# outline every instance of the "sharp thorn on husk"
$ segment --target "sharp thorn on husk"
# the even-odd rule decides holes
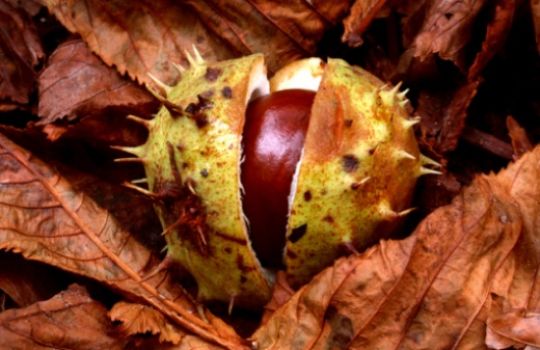
[[[343,247],[347,250],[347,252],[353,255],[360,255],[359,251],[356,249],[352,243],[353,242],[348,241],[342,243]]]
[[[185,69],[181,64],[173,63],[172,62],[173,67],[181,74],[185,72],[186,71],[186,67]]]
[[[413,208],[406,209],[399,212],[397,214],[398,217],[402,217],[407,215],[413,211],[417,209],[413,207]]]
[[[193,44],[192,47],[194,53],[194,57],[196,62],[201,65],[205,62],[200,53],[195,44]]]
[[[190,50],[184,50],[184,54],[190,65],[190,67],[194,67],[197,63],[189,51]]]
[[[237,295],[232,295],[230,298],[228,308],[228,314],[229,316],[232,315],[232,314],[234,307],[236,296]]]
[[[173,87],[166,84],[156,77],[151,73],[147,73],[148,75],[155,84],[165,91],[166,94],[169,94]]]
[[[201,304],[197,304],[197,312],[199,316],[204,322],[209,323],[209,322],[206,316],[204,306]]]
[[[422,167],[420,167],[419,175],[421,176],[424,175],[441,175],[444,174],[440,171],[428,168]]]
[[[419,123],[420,123],[421,119],[422,118],[418,117],[419,116],[409,119],[404,119],[403,124],[406,129],[410,128]]]
[[[399,99],[401,101],[405,100],[405,98],[407,94],[410,90],[408,88],[402,91],[403,92],[397,93],[398,100]]]
[[[148,183],[148,179],[146,178],[142,178],[138,179],[135,179],[130,181],[131,183],[136,185],[137,184],[144,184]]]
[[[153,198],[156,196],[155,193],[136,185],[126,182],[122,184],[122,185],[127,188],[132,189],[140,193],[149,197]]]
[[[408,152],[402,149],[396,149],[394,152],[394,153],[398,159],[405,159],[416,160],[416,157]]]
[[[371,178],[372,177],[368,176],[359,181],[359,184],[362,185],[363,185],[368,182]]]
[[[427,165],[431,165],[437,168],[442,168],[442,165],[436,161],[422,154],[421,155],[420,157],[422,164]]]
[[[398,94],[400,87],[401,89],[402,82],[397,83],[393,88],[390,89],[392,90],[388,91],[392,94],[390,95],[396,96]]]
[[[142,159],[140,156],[139,147],[131,147],[115,145],[111,145],[110,148],[116,150],[120,151],[134,155],[138,156],[137,160],[138,159]],[[124,158],[120,158],[118,159],[122,159]]]
[[[134,115],[129,115],[128,114],[127,119],[135,122],[146,127],[148,129],[149,129],[151,125],[151,121]]]

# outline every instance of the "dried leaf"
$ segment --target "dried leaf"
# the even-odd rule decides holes
[[[270,301],[265,306],[265,310],[262,319],[261,324],[265,324],[271,316],[276,310],[287,302],[293,295],[294,291],[289,285],[286,279],[285,271],[278,271],[276,275],[276,280],[275,284],[273,288],[272,297]]]
[[[522,128],[516,120],[509,115],[506,119],[506,124],[508,129],[509,135],[511,139],[513,151],[513,158],[517,160],[520,156],[533,148],[533,146],[524,128]]]
[[[22,253],[27,258],[37,260],[95,279],[111,286],[134,298],[138,298],[155,307],[190,332],[217,344],[240,348],[245,344],[234,331],[217,318],[194,303],[180,286],[172,281],[169,274],[152,255],[150,251],[135,240],[127,232],[122,231],[108,212],[98,207],[94,201],[72,189],[68,182],[52,169],[4,137],[0,136],[0,215],[4,219],[0,227],[0,249],[7,249]]]
[[[532,311],[520,310],[512,310],[503,314],[490,315],[487,324],[486,344],[489,348],[494,349],[521,348],[525,346],[533,346],[536,348],[540,348],[540,317],[540,313]]]
[[[308,1],[317,13],[324,17],[326,21],[335,25],[340,20],[346,15],[349,10],[351,6],[351,1],[347,0],[336,0],[332,1],[322,0],[312,0]]]
[[[464,84],[454,91],[449,92],[445,90],[440,91],[426,90],[421,92],[416,113],[422,117],[421,130],[422,128],[422,142],[429,145],[441,153],[449,152],[455,149],[465,126],[468,108],[473,99],[476,94],[480,81],[476,80]]]
[[[535,314],[540,306],[540,289],[537,284],[540,265],[540,201],[540,146],[499,174],[478,176],[450,205],[437,209],[424,220],[410,237],[401,241],[384,241],[357,257],[342,258],[297,292],[253,337],[261,349],[451,349],[485,349],[486,323],[497,324],[498,317],[517,309]],[[527,336],[540,334],[537,322],[530,322],[520,342]],[[517,328],[503,328],[508,334],[517,335]],[[512,319],[504,317],[505,322],[517,325]]]
[[[534,26],[536,37],[537,48],[539,53],[540,53],[540,0],[530,0],[531,12],[533,19]]]
[[[443,59],[451,61],[463,70],[465,65],[463,54],[463,49],[470,40],[471,33],[474,20],[486,2],[486,0],[432,0],[425,17],[422,27],[413,44],[414,56],[423,60],[432,54],[437,54]]]
[[[177,346],[186,334],[167,321],[163,314],[152,308],[145,305],[122,302],[117,302],[109,312],[109,316],[112,321],[116,321],[122,323],[119,327],[122,332],[128,336],[147,333],[154,335],[159,335],[159,342],[169,342]]]
[[[148,0],[131,3],[119,0],[105,2],[73,0],[67,1],[43,0],[49,9],[70,31],[79,33],[93,51],[99,55],[108,65],[115,65],[121,74],[128,73],[133,79],[150,86],[154,84],[148,72],[168,84],[173,84],[180,76],[173,63],[187,65],[184,50],[191,50],[194,43],[205,59],[212,61],[261,51],[266,54],[271,71],[294,59],[313,52],[317,41],[328,24],[306,1],[295,0],[279,8],[268,1],[189,1],[175,2],[167,0]]]
[[[342,37],[342,41],[347,43],[349,46],[354,47],[360,46],[363,42],[361,36],[387,2],[387,0],[371,0],[367,1],[363,0],[356,0],[352,7],[350,13],[344,21],[344,33]]]
[[[91,349],[123,349],[126,343],[123,339],[114,338],[109,335],[110,322],[107,318],[106,309],[99,303],[91,299],[84,288],[73,284],[69,289],[46,301],[37,303],[22,309],[11,309],[0,314],[0,347],[6,349],[76,349],[80,350]]]
[[[44,125],[66,118],[71,121],[78,117],[97,113],[109,107],[119,107],[144,108],[154,102],[153,96],[132,82],[122,78],[114,69],[108,67],[97,57],[92,54],[82,40],[70,40],[60,45],[51,56],[47,66],[39,75],[39,100],[38,113],[41,117],[39,124]]]
[[[16,108],[18,104],[23,105],[29,103],[29,95],[33,88],[35,77],[35,72],[34,68],[39,62],[43,58],[44,54],[36,29],[28,15],[22,10],[14,7],[4,0],[0,0],[0,23],[2,23],[2,29],[0,32],[0,111]]]
[[[494,17],[488,25],[486,34],[481,51],[477,53],[473,63],[469,69],[468,75],[468,79],[472,80],[476,79],[487,64],[502,47],[505,43],[506,37],[511,27],[516,7],[516,0],[497,0]]]
[[[17,305],[21,307],[30,305],[39,301],[49,299],[58,292],[66,287],[66,283],[61,279],[66,277],[42,265],[24,259],[18,255],[0,252],[0,289],[8,295]]]

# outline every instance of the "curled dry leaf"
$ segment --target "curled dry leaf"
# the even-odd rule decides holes
[[[312,282],[301,289],[283,306],[252,336],[261,349],[467,349],[485,349],[486,323],[494,331],[500,332],[501,318],[517,327],[502,328],[518,343],[534,345],[528,336],[540,334],[538,323],[524,317],[540,310],[540,292],[538,274],[540,267],[540,202],[540,146],[497,175],[480,175],[449,205],[438,209],[428,216],[407,239],[400,241],[384,241],[357,257],[343,258],[314,278]],[[521,311],[520,326],[526,327],[527,331],[520,330],[516,320],[507,317],[517,310]]]
[[[41,118],[39,125],[48,124],[65,118],[70,121],[78,117],[98,113],[108,107],[121,107],[142,108],[153,103],[153,97],[143,89],[132,82],[123,78],[112,68],[108,67],[97,57],[93,55],[82,40],[70,40],[60,45],[49,59],[47,66],[40,74],[38,79],[39,85],[39,100],[38,113]]]
[[[126,344],[126,340],[110,337],[110,324],[104,306],[92,300],[84,288],[73,284],[65,291],[48,300],[34,304],[25,308],[7,310],[0,314],[0,347],[4,349],[73,349],[84,350],[99,349],[122,350]]]
[[[276,275],[276,281],[273,288],[271,300],[265,305],[265,311],[262,318],[261,324],[265,324],[271,316],[275,311],[289,300],[293,295],[294,291],[287,282],[286,277],[284,271],[278,271]]]
[[[480,81],[476,80],[461,85],[457,90],[449,92],[445,90],[438,91],[426,90],[422,91],[419,98],[416,113],[422,117],[421,126],[422,138],[422,142],[432,148],[441,153],[445,153],[455,149],[463,131],[469,106],[477,92]]]
[[[238,0],[232,1],[193,1],[147,0],[134,3],[122,1],[43,0],[49,9],[69,31],[79,33],[93,51],[99,55],[108,65],[114,65],[122,74],[127,73],[134,79],[150,86],[154,84],[148,72],[168,84],[173,84],[180,76],[173,64],[187,64],[185,50],[192,50],[192,45],[196,45],[204,58],[211,61],[257,52],[265,52],[270,70],[274,70],[292,60],[315,51],[315,41],[320,39],[328,24],[307,1],[295,1],[277,7],[273,2],[261,0],[255,1]]]
[[[371,0],[367,1],[363,0],[357,0],[353,5],[350,13],[344,21],[344,33],[342,37],[342,41],[353,47],[360,46],[363,42],[361,36],[387,2],[387,0]]]
[[[414,56],[423,60],[432,54],[437,54],[443,59],[452,61],[464,71],[464,54],[463,49],[470,40],[474,20],[486,2],[486,0],[432,0],[427,10],[423,24],[413,43]]]
[[[34,68],[40,61],[44,54],[36,29],[27,13],[20,9],[16,8],[4,0],[0,0],[0,23],[2,23],[2,29],[0,32],[0,110],[8,110],[14,108],[19,104],[27,104],[29,101],[29,95],[34,87],[35,73]]]
[[[132,235],[122,230],[108,212],[98,207],[94,201],[73,189],[61,175],[4,137],[0,135],[0,215],[3,219],[0,228],[0,248],[19,252],[27,258],[40,261],[101,281],[131,297],[142,300],[158,309],[187,330],[213,343],[239,348],[245,344],[230,327],[201,307],[197,306],[180,286],[172,281],[170,275],[159,263],[147,248],[135,241]]]
[[[503,46],[507,35],[512,25],[514,15],[516,8],[516,0],[496,0],[495,11],[492,21],[488,25],[486,35],[482,45],[481,51],[477,53],[473,63],[469,69],[468,76],[469,81],[477,78],[482,70],[493,57]]]
[[[513,158],[516,159],[525,153],[533,148],[533,146],[527,135],[527,133],[511,115],[506,118],[506,125],[508,129],[509,135],[511,139],[513,151]]]
[[[119,328],[125,335],[130,336],[140,334],[146,334],[159,335],[159,342],[169,342],[177,346],[186,334],[172,324],[168,322],[164,315],[155,309],[145,305],[123,302],[117,302],[109,312],[109,316],[112,321],[121,322]]]

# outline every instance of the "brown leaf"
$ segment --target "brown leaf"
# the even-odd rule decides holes
[[[0,111],[16,108],[19,104],[23,105],[29,103],[29,95],[33,89],[35,77],[35,72],[34,68],[39,62],[43,58],[44,54],[36,29],[28,15],[22,10],[14,7],[4,0],[0,0],[0,23],[2,23],[2,29],[0,32]]]
[[[6,293],[19,307],[27,306],[39,301],[48,299],[67,286],[62,280],[63,276],[43,265],[26,260],[17,255],[3,252],[0,252],[0,289]]]
[[[274,312],[280,307],[286,303],[293,295],[294,291],[289,285],[286,279],[285,271],[278,271],[276,275],[276,281],[274,285],[271,300],[265,305],[264,312],[262,319],[261,324],[265,324],[271,317]]]
[[[120,322],[122,324],[119,327],[122,332],[128,336],[148,333],[154,335],[159,335],[159,342],[169,342],[177,346],[186,334],[167,321],[163,314],[155,309],[145,305],[122,302],[117,302],[109,312],[109,316],[112,321]]]
[[[344,21],[344,33],[342,37],[342,41],[347,43],[349,46],[354,47],[360,46],[363,42],[361,36],[387,2],[387,0],[371,0],[367,1],[363,0],[357,0],[353,5],[349,14]]]
[[[486,34],[481,51],[477,53],[473,63],[469,69],[468,76],[468,80],[475,80],[486,65],[503,46],[507,35],[511,27],[516,7],[516,0],[497,0],[494,17],[488,25]]]
[[[503,313],[493,312],[487,322],[486,345],[490,348],[494,349],[521,348],[527,345],[536,348],[540,348],[540,317],[540,313],[523,309],[521,310],[513,310]]]
[[[429,90],[425,90],[421,92],[416,113],[422,117],[421,129],[422,131],[422,141],[434,148],[441,153],[449,152],[455,149],[465,126],[468,108],[473,99],[476,94],[480,81],[476,80],[464,84],[456,90],[451,92],[444,90],[439,91]]]
[[[423,60],[432,54],[437,54],[443,59],[452,61],[463,70],[465,65],[463,49],[470,40],[471,33],[474,20],[486,2],[486,0],[432,0],[425,17],[422,27],[413,44],[414,56]]]
[[[22,309],[16,309],[8,310],[0,314],[0,347],[6,349],[77,349],[81,350],[88,349],[123,349],[125,345],[125,340],[111,337],[109,333],[110,323],[107,318],[106,309],[99,303],[91,299],[84,288],[73,284],[69,289],[46,301],[37,303]]]
[[[329,23],[336,24],[344,17],[349,10],[351,6],[351,1],[347,0],[336,0],[332,1],[322,0],[310,0],[309,2],[316,12],[326,19]]]
[[[37,260],[95,279],[123,292],[130,297],[142,300],[158,309],[188,331],[217,344],[240,348],[245,344],[234,331],[213,315],[196,305],[182,288],[172,280],[169,274],[147,249],[126,232],[121,230],[111,215],[82,193],[75,192],[66,180],[52,169],[4,137],[0,137],[0,215],[3,219],[0,229],[0,249],[7,249],[22,253],[27,258]]]
[[[266,54],[270,70],[275,70],[286,63],[303,55],[311,54],[328,23],[306,1],[294,0],[283,6],[274,6],[272,2],[260,0],[256,1],[237,0],[233,1],[193,1],[147,0],[134,3],[117,0],[109,2],[72,0],[68,1],[44,0],[48,8],[70,31],[79,33],[93,51],[99,55],[108,65],[115,65],[121,74],[127,73],[133,79],[150,86],[154,84],[148,72],[171,86],[180,76],[173,63],[187,65],[185,50],[191,50],[194,43],[205,59],[213,61],[261,51]]]
[[[522,155],[533,148],[533,146],[526,132],[513,117],[509,116],[506,119],[506,124],[508,129],[509,135],[511,139],[513,151],[513,158],[518,159]]]
[[[39,75],[39,100],[38,113],[42,118],[38,123],[42,125],[51,123],[64,118],[71,121],[78,117],[98,113],[109,107],[117,107],[144,108],[154,102],[153,97],[143,89],[132,82],[122,78],[114,69],[106,66],[99,58],[92,54],[82,40],[70,40],[59,46],[51,56],[47,66]]]
[[[537,284],[540,265],[540,201],[540,146],[497,175],[481,175],[447,206],[439,208],[427,217],[409,238],[401,241],[384,241],[357,257],[342,258],[297,292],[253,337],[262,349],[397,349],[485,349],[486,323],[491,323],[494,330],[501,315],[507,323],[518,324],[505,316],[511,310],[536,313],[540,305],[540,289]],[[521,333],[523,342],[527,335],[540,334],[537,322],[529,322],[528,333]],[[503,330],[509,334],[518,334],[519,327],[509,328]]]
[[[530,0],[531,12],[533,19],[534,26],[536,37],[537,48],[539,53],[540,53],[540,0]]]

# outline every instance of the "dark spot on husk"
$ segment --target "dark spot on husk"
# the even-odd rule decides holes
[[[362,186],[360,185],[362,184],[358,183],[355,182],[351,184],[351,188],[352,190],[356,190],[360,188]]]
[[[303,224],[303,225],[297,227],[293,229],[292,230],[291,234],[289,235],[288,240],[293,243],[294,243],[300,240],[305,234],[307,230],[307,224]]]
[[[286,252],[286,255],[291,259],[295,259],[297,258],[297,254],[293,252],[294,251],[288,249]]]
[[[246,277],[242,275],[240,278],[240,281],[243,285],[243,283],[247,282],[247,278]]]
[[[329,305],[325,313],[324,319],[330,326],[331,330],[327,340],[326,348],[331,349],[343,349],[348,348],[352,339],[354,335],[353,325],[351,319],[344,315],[340,313],[335,306]]]
[[[330,215],[326,215],[323,219],[323,221],[330,223],[334,223],[334,218]]]
[[[210,89],[200,94],[201,97],[205,99],[210,99],[214,94],[214,89]]]
[[[209,109],[213,107],[213,103],[209,100],[209,98],[204,96],[200,94],[196,96],[198,100],[197,103],[191,103],[186,107],[185,112],[192,115],[200,113],[201,111]]]
[[[353,120],[351,119],[345,119],[344,123],[345,127],[350,128],[352,126],[353,122]]]
[[[204,113],[200,112],[202,113],[197,113],[193,115],[193,119],[194,119],[196,124],[198,128],[204,128],[207,124],[208,126],[208,117],[206,113]]]
[[[229,247],[225,247],[224,250],[226,253],[231,254],[232,253],[232,249]]]
[[[310,201],[312,199],[312,195],[310,191],[308,190],[309,191],[305,191],[303,195],[305,201]]]
[[[244,273],[247,273],[251,271],[255,270],[255,267],[245,265],[244,259],[242,255],[238,254],[236,258],[236,262],[238,269]]]
[[[216,81],[221,74],[222,72],[222,70],[218,68],[214,68],[208,67],[206,72],[205,75],[205,79],[212,82]]]
[[[344,155],[342,158],[342,166],[345,172],[351,173],[357,170],[359,166],[359,161],[357,157],[353,155],[347,154],[349,155]]]
[[[207,169],[205,168],[200,171],[200,175],[205,178],[207,178],[209,175],[209,173]]]
[[[232,91],[231,87],[227,86],[225,86],[222,90],[221,92],[223,97],[228,99],[232,98]]]

